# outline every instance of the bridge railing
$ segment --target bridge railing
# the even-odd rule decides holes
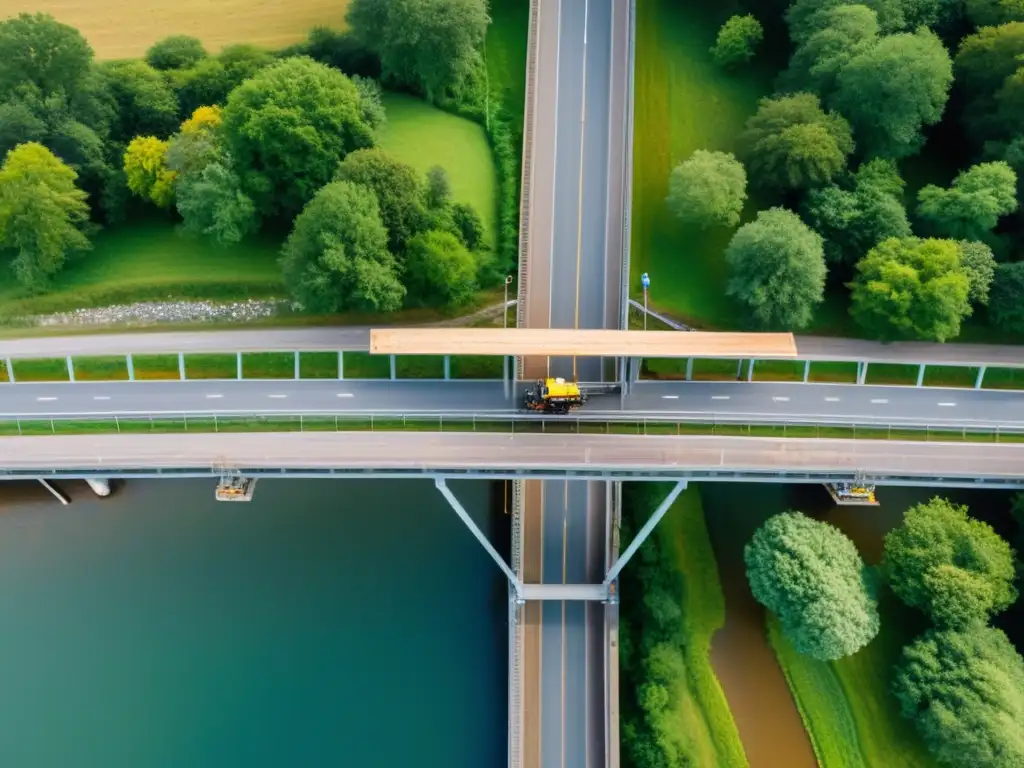
[[[740,414],[638,415],[609,412],[557,417],[509,412],[451,413],[425,412],[367,412],[349,413],[278,411],[274,412],[163,412],[157,415],[133,414],[118,415],[64,414],[51,416],[27,414],[0,415],[0,436],[97,434],[295,432],[388,432],[399,431],[570,435],[667,436],[737,436],[791,438],[901,440],[947,442],[1024,443],[1024,426],[935,420],[925,423],[889,421],[860,421],[838,418],[795,419],[791,418],[751,419]]]

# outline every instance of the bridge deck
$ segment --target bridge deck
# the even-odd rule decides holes
[[[547,583],[536,583],[534,584],[524,584],[521,592],[522,598],[528,601],[538,600],[571,601],[604,601],[608,595],[607,589],[601,584],[569,584]]]

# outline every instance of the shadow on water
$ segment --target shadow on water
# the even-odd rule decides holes
[[[817,764],[787,685],[767,640],[763,608],[753,600],[745,574],[742,550],[757,528],[769,517],[790,508],[834,524],[855,542],[867,562],[876,564],[881,559],[884,534],[899,524],[907,508],[938,495],[968,506],[973,515],[992,524],[997,531],[1011,540],[1017,529],[1009,515],[1010,493],[1001,491],[896,487],[878,489],[879,507],[837,507],[821,485],[744,484],[710,483],[700,486],[707,524],[718,562],[726,604],[726,624],[712,639],[712,662],[726,694],[752,767],[813,766]],[[1010,635],[1019,635],[1017,613],[1010,611],[997,621]]]
[[[506,591],[501,573],[428,481],[260,480],[252,503],[217,503],[212,480],[131,481],[103,500],[78,481],[59,484],[74,500],[63,507],[39,484],[0,484],[0,641],[5,693],[0,700],[0,766],[49,766],[270,768],[332,765],[467,768],[502,765],[506,749]],[[508,549],[508,521],[485,482],[452,482],[451,488],[500,551]]]

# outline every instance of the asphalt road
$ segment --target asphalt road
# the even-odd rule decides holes
[[[916,477],[930,484],[940,477],[945,483],[976,487],[978,478],[997,478],[1024,484],[1024,443],[941,443],[859,440],[677,436],[575,435],[441,433],[318,433],[159,434],[4,437],[0,470],[52,473],[55,466],[70,472],[86,470],[208,469],[226,465],[247,469],[288,469],[297,472],[336,468],[402,469],[448,471],[517,467],[544,470],[583,470],[642,471],[658,468],[722,474],[724,470],[758,473],[790,471],[807,479],[817,473],[864,473],[870,476],[899,477],[901,485]]]
[[[613,156],[622,168],[622,147],[611,147],[611,122],[614,98],[623,94],[613,89],[613,63],[621,73],[626,58],[612,46],[613,27],[627,5],[623,0],[560,0],[558,4],[553,194],[549,264],[538,272],[547,274],[548,326],[554,328],[617,328],[618,313],[609,313],[608,290],[618,292],[622,261],[621,244],[609,241],[609,222],[622,220],[622,197],[610,198],[609,187],[622,188],[621,174],[612,180]],[[603,662],[591,650],[604,641],[603,623],[595,620],[604,608],[580,602],[545,602],[541,609],[541,725],[540,768],[604,768],[604,720],[592,717],[596,702],[600,713],[604,703],[603,691],[591,691],[592,686],[603,684]],[[605,483],[547,481],[543,486],[542,550],[541,563],[543,583],[588,583],[602,580],[603,573],[593,567],[595,538],[591,534],[591,526],[603,532]],[[601,359],[552,358],[548,365],[549,374],[584,381],[603,380]],[[543,258],[544,248],[533,249],[531,261]]]
[[[0,385],[0,415],[34,415],[41,416],[118,414],[298,412],[357,413],[361,412],[513,414],[517,411],[519,396],[506,401],[500,381],[383,381],[333,380],[277,381],[193,380],[183,381],[92,382]],[[579,415],[677,416],[681,419],[744,419],[757,422],[796,420],[843,424],[941,425],[1024,427],[1024,391],[922,388],[851,385],[726,382],[641,382],[633,386],[622,411],[619,395],[595,395]]]

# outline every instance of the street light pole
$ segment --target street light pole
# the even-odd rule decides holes
[[[641,280],[643,289],[644,301],[644,318],[643,316],[644,329],[646,332],[647,328],[648,304],[648,293],[650,285],[650,279],[648,273],[644,272],[641,276]]]
[[[508,288],[513,280],[513,275],[508,275],[505,280],[504,287],[503,321],[503,327],[507,329],[507,320],[508,298]]]

